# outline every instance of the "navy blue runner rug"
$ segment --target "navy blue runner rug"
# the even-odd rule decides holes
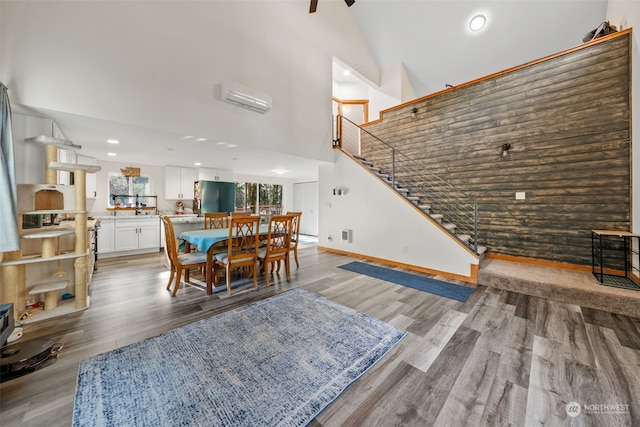
[[[395,270],[361,262],[355,261],[339,266],[339,268],[362,274],[397,284],[463,302],[473,293],[474,289],[469,287],[450,283],[418,275]]]

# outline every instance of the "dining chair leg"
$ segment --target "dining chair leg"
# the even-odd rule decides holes
[[[175,283],[173,291],[172,296],[176,296],[178,289],[180,285],[182,274],[182,269],[178,268],[177,267]]]
[[[212,281],[213,287],[214,287],[218,286],[219,282],[219,273],[218,268],[216,264],[215,263],[212,269],[212,276],[213,274]]]
[[[287,256],[284,261],[285,270],[286,276],[286,278],[289,283],[290,279],[290,261],[289,256]]]
[[[171,286],[172,283],[174,278],[175,273],[175,269],[172,265],[170,273],[170,277],[168,281],[166,289],[169,290],[170,290]]]
[[[228,295],[231,295],[231,271],[230,264],[227,264],[226,273],[226,279],[227,289]]]
[[[257,289],[258,289],[257,276],[257,265],[254,265],[252,268],[254,283],[254,288]]]
[[[294,252],[294,256],[296,265],[296,267],[299,267],[298,256],[297,247],[296,247],[293,252]]]
[[[269,279],[269,269],[270,263],[267,263],[266,261],[264,262],[263,263],[263,272],[265,279],[266,287],[268,287],[270,286]]]

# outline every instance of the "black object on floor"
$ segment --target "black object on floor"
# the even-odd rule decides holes
[[[50,365],[57,360],[57,356],[63,345],[46,338],[39,338],[11,344],[0,348],[0,382],[2,382],[18,377]]]

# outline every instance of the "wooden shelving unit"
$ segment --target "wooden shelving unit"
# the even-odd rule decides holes
[[[45,169],[45,184],[19,185],[18,192],[18,209],[21,240],[21,249],[7,254],[0,266],[0,272],[2,276],[2,303],[12,302],[14,307],[14,317],[19,320],[21,312],[26,310],[27,294],[44,294],[45,305],[42,315],[36,315],[44,318],[53,317],[55,310],[62,314],[89,307],[88,290],[88,270],[90,263],[87,236],[88,226],[86,204],[86,174],[99,172],[101,166],[58,162],[58,149],[75,150],[82,148],[67,140],[42,136],[38,136],[24,141],[45,145],[46,152]],[[24,215],[74,215],[74,228],[54,229],[22,230],[22,220]],[[51,275],[47,280],[30,283],[27,279],[27,266],[44,263],[51,264]],[[73,309],[68,306],[59,309],[57,293],[72,286],[68,291],[73,293]],[[57,183],[57,171],[69,171],[74,173],[74,185],[61,185]],[[24,242],[40,240],[40,250],[38,255],[23,255]],[[74,251],[61,253],[59,240],[65,236],[73,236]],[[74,269],[73,274],[59,271],[60,261],[74,259]]]

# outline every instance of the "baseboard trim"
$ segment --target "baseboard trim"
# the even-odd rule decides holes
[[[403,263],[356,253],[330,248],[321,246],[317,246],[318,250],[324,251],[337,254],[384,264],[389,266],[403,268],[412,271],[439,276],[444,278],[461,281],[471,286],[471,287],[476,288],[478,283],[478,276],[479,264],[470,264],[471,273],[470,276],[465,276],[456,274]]]

